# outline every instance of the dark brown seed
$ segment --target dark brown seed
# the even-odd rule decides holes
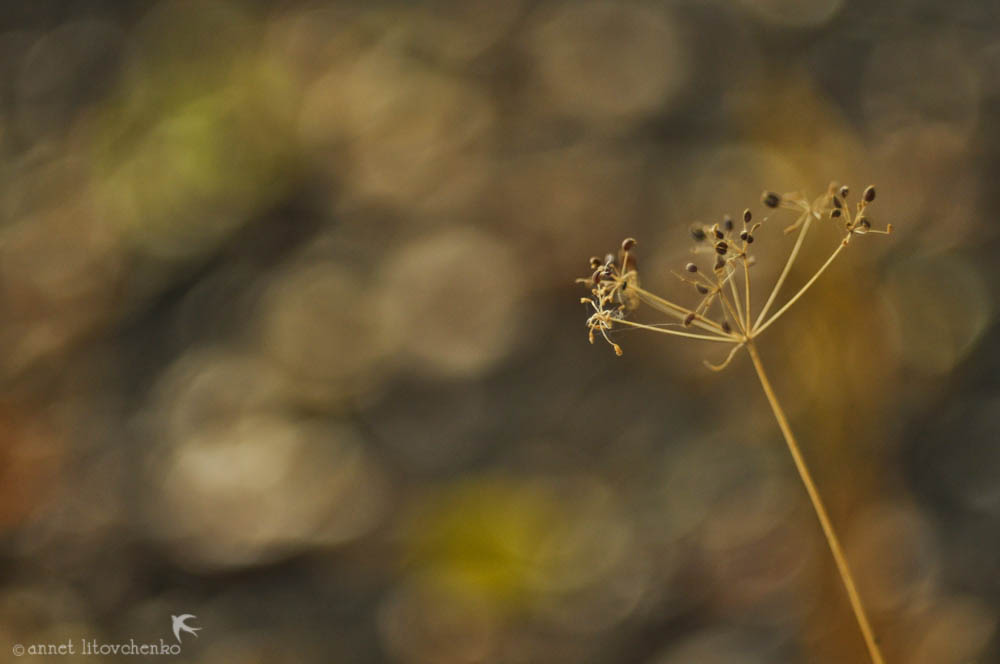
[[[754,242],[754,238],[753,236],[748,234],[746,240],[747,243],[750,244]]]
[[[733,229],[734,225],[732,218],[727,215],[724,219],[723,226],[725,230],[730,231]]]
[[[751,211],[748,209],[746,209],[743,214],[743,219],[745,223],[749,223],[751,221],[752,217]]]
[[[722,328],[724,332],[729,333],[731,332],[731,327],[728,321],[723,321],[721,325]]]
[[[697,292],[703,295],[707,294],[710,290],[703,284],[698,283],[700,284],[695,284],[695,285]]]
[[[714,232],[715,237],[720,240],[725,237],[724,233],[716,227],[713,232]]]
[[[602,273],[600,270],[593,272],[592,278],[594,285],[597,285],[601,281]]]
[[[693,263],[688,263],[685,267],[686,270],[691,273],[694,273],[698,271],[698,266]]]
[[[727,242],[721,241],[715,244],[715,248],[716,252],[720,255],[724,255],[728,252],[728,247]]]
[[[768,207],[773,208],[777,208],[781,201],[780,195],[775,192],[765,191],[762,195],[761,199],[763,204]]]
[[[749,232],[746,230],[742,230],[739,236],[741,240],[746,241],[749,236]]]
[[[706,239],[706,234],[703,228],[699,226],[692,226],[690,230],[691,235],[695,241],[702,241]]]
[[[836,208],[841,208],[842,204],[839,198],[833,196],[832,200],[833,206]]]
[[[715,270],[719,270],[723,268],[726,264],[726,262],[722,255],[717,255],[716,260],[715,266]]]
[[[592,256],[589,260],[591,269],[596,269],[601,266],[601,262],[600,258],[596,256]]]
[[[622,251],[629,251],[636,245],[637,241],[633,238],[629,237],[622,241]]]
[[[830,213],[830,217],[832,218],[836,218],[840,217],[842,213],[840,209],[832,209]]]
[[[696,317],[694,313],[689,313],[684,320],[684,325],[686,326],[690,326]]]
[[[849,194],[849,188],[846,186],[842,186],[839,191],[841,198],[842,198],[846,199]]]
[[[868,203],[872,202],[875,198],[876,194],[875,189],[873,185],[869,185],[863,192],[863,200]]]

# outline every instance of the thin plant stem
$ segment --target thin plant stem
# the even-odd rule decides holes
[[[745,252],[746,250],[746,243],[744,243],[744,253],[742,260],[744,271],[745,283],[746,309],[746,319],[745,330],[752,330],[751,313],[751,283],[749,271],[749,262]]]
[[[744,333],[748,333],[750,329],[747,325],[740,300],[741,299],[737,289],[736,283],[735,270],[733,270],[728,280],[731,288],[738,323],[740,328]]]
[[[877,644],[845,556],[823,503],[788,423],[787,419],[768,379],[754,344],[750,342],[746,346],[766,397],[784,437],[792,457],[821,525],[829,547],[834,559],[873,663],[884,664],[884,660]]]
[[[624,319],[615,319],[614,323],[661,333],[678,336],[702,340],[731,343],[738,343],[738,340],[732,336],[710,335],[700,334],[668,329],[651,325],[647,325]]]
[[[717,332],[728,336],[722,326],[715,322],[702,316],[691,310],[676,304],[636,286],[634,290],[642,300],[651,306],[663,312],[674,316],[680,319],[684,318],[693,312],[696,316],[691,324],[710,332]]]
[[[725,292],[725,286],[727,281],[732,288],[731,273],[727,273],[725,279],[721,278],[716,271],[715,276],[718,296],[722,304],[723,312],[724,316],[732,319],[734,324],[744,336],[747,332],[744,328],[742,318],[738,316]],[[732,293],[736,293],[735,288]]]
[[[836,258],[839,254],[847,245],[847,237],[839,245],[826,261],[801,289],[787,302],[768,320],[762,325],[760,325],[751,333],[755,336],[761,333],[772,324],[800,298],[815,282]]]
[[[759,328],[778,295],[780,290],[792,267],[804,242],[805,237],[809,230],[814,215],[810,211],[806,217],[792,250],[780,275],[768,298],[760,312],[752,328]]]

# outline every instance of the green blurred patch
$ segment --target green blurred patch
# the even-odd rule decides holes
[[[260,36],[254,22],[191,5],[183,16],[184,31],[176,28],[181,16],[155,14],[147,19],[146,33],[185,34],[187,48],[167,47],[162,39],[140,50],[136,67],[124,81],[118,97],[97,120],[95,135],[96,193],[104,214],[144,251],[166,257],[195,255],[212,249],[231,232],[285,193],[294,173],[294,123],[297,115],[298,95],[289,72],[250,45]]]
[[[512,609],[531,603],[541,590],[539,583],[552,559],[544,554],[553,530],[570,518],[558,501],[539,484],[498,477],[487,477],[464,480],[439,490],[422,501],[408,519],[405,530],[407,566],[428,583],[443,591],[460,596],[471,596]]]

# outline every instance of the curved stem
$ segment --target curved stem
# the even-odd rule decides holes
[[[829,517],[791,430],[785,415],[766,375],[755,345],[751,341],[746,346],[764,391],[816,513],[846,590],[854,613],[871,657],[873,664],[884,664],[884,660],[879,649],[862,603],[849,567]]]

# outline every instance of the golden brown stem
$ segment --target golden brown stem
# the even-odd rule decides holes
[[[752,332],[753,336],[759,335],[785,313],[819,278],[833,262],[839,254],[847,245],[849,236],[840,242],[835,250],[819,269],[794,296],[787,301],[773,316],[765,322],[757,327]]]
[[[812,213],[806,212],[803,217],[804,221],[801,229],[792,250],[780,275],[751,329],[759,328],[777,297],[793,265],[804,242],[805,237],[809,230],[813,217]]]
[[[794,462],[813,505],[847,593],[854,613],[874,664],[884,664],[884,660],[879,649],[862,603],[849,567],[831,522],[782,409],[765,372],[755,345],[751,341],[746,346],[768,401],[784,437]]]
[[[691,324],[710,332],[720,333],[724,335],[731,336],[717,323],[698,314],[698,313],[667,300],[637,286],[633,288],[643,302],[658,310],[681,319],[686,318],[690,313],[695,313],[696,317]]]
[[[751,281],[749,271],[749,262],[745,253],[747,244],[744,244],[744,255],[742,260],[744,271],[746,304],[745,308],[746,312],[746,317],[745,330],[752,331],[753,327],[751,316]]]
[[[643,329],[655,332],[695,339],[712,341],[730,343],[738,343],[735,337],[731,336],[709,335],[705,335],[694,333],[690,333],[678,330],[674,330],[638,323],[624,319],[611,319],[613,324],[624,325],[634,328]]]

